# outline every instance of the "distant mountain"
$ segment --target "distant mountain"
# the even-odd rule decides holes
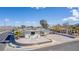
[[[75,25],[75,26],[79,26],[79,23],[78,23],[76,24]]]
[[[0,30],[11,30],[15,28],[11,26],[0,26]]]

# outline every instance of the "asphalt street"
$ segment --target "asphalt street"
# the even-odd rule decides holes
[[[0,51],[4,51],[4,50],[6,46],[6,44],[2,43],[0,43]]]
[[[79,51],[79,41],[71,41],[73,42],[69,42],[61,44],[48,47],[37,49],[33,51]]]

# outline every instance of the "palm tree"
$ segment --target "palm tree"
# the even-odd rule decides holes
[[[48,24],[46,20],[40,20],[40,23],[43,28],[48,29]]]

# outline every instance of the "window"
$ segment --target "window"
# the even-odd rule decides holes
[[[31,32],[31,35],[35,35],[35,32]]]

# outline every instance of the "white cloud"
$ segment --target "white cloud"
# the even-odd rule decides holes
[[[24,23],[27,23],[34,24],[38,22],[34,21],[27,21]]]
[[[15,21],[16,24],[22,23],[19,21]]]
[[[32,23],[29,21],[25,21],[26,25],[28,23]]]
[[[24,24],[28,26],[39,26],[39,22],[35,21],[25,21]]]
[[[47,8],[45,7],[32,7],[30,8],[35,8],[37,10]]]
[[[78,19],[74,17],[67,17],[69,18],[64,18],[63,21],[79,21],[79,19]]]
[[[41,8],[39,7],[34,7],[38,10]]]
[[[32,21],[33,24],[38,23],[36,21]]]
[[[73,9],[73,7],[66,7],[69,9]]]
[[[4,19],[5,22],[9,22],[11,20],[7,18]]]
[[[77,18],[79,18],[79,13],[77,9],[73,9],[71,10],[72,16],[73,16]]]
[[[21,22],[19,21],[15,21],[14,24],[14,26],[20,26],[21,24]]]
[[[79,9],[77,8],[69,8],[71,9],[70,13],[71,11],[71,16],[68,17],[63,19],[63,21],[79,21]]]

